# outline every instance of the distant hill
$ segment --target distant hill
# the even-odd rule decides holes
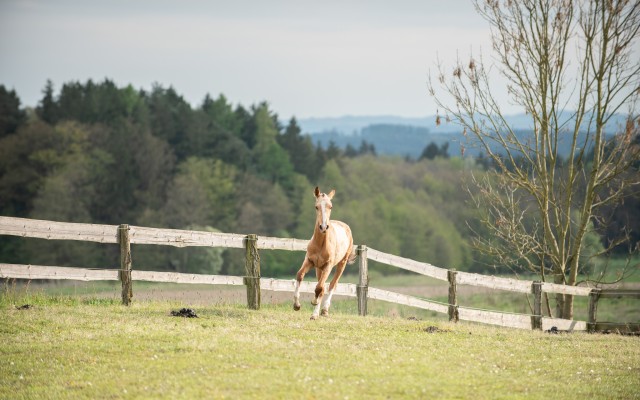
[[[353,134],[357,134],[364,128],[368,126],[382,124],[386,125],[409,126],[430,128],[435,127],[435,116],[432,117],[412,118],[392,116],[345,116],[341,117],[311,118],[300,119],[298,122],[304,133],[313,134],[331,132],[335,132],[348,135]]]
[[[373,125],[408,126],[427,128],[434,133],[446,133],[458,130],[456,125],[452,123],[446,123],[443,116],[440,126],[436,125],[436,115],[419,117],[378,116],[351,116],[316,118],[305,118],[298,121],[304,133],[313,134],[332,132],[336,132],[348,135],[360,133],[362,129],[368,126]],[[507,120],[514,129],[529,129],[532,127],[530,117],[525,114],[514,114],[506,117]]]
[[[408,156],[417,159],[429,143],[433,142],[440,146],[445,143],[449,143],[449,154],[453,156],[460,156],[462,144],[465,149],[465,155],[477,156],[479,152],[468,139],[463,136],[460,128],[452,123],[446,123],[443,117],[440,126],[436,125],[436,116],[430,116],[422,118],[413,118],[390,116],[346,116],[331,118],[306,118],[298,121],[303,133],[311,135],[313,142],[321,144],[325,148],[332,142],[339,147],[344,149],[349,145],[358,149],[363,140],[374,145],[378,154],[389,155]],[[531,118],[525,114],[517,114],[505,117],[509,124],[516,133],[524,138],[532,134]],[[626,117],[622,115],[616,115],[607,127],[608,133],[613,133],[617,127],[623,126]],[[567,154],[569,150],[568,138],[566,143],[561,143],[561,154]]]
[[[440,146],[444,143],[449,142],[449,153],[454,156],[460,155],[460,141],[463,135],[456,133],[433,133],[425,127],[407,125],[373,124],[362,128],[359,132],[352,134],[344,134],[334,130],[318,134],[311,135],[313,141],[325,148],[332,142],[339,147],[343,149],[350,145],[357,150],[364,141],[375,146],[377,154],[407,156],[418,158],[424,149],[429,143],[434,142]]]

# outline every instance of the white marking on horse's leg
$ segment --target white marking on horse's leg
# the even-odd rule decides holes
[[[332,296],[335,290],[335,288],[330,290],[329,291],[325,298],[323,299],[321,309],[321,315],[326,316],[328,315],[329,309],[331,305],[331,302]]]
[[[315,306],[312,314],[311,319],[314,320],[318,318],[320,313],[320,301],[318,301],[318,302]]]
[[[300,299],[300,282],[296,280],[295,282],[294,299],[294,310],[298,311],[300,308],[301,307],[299,299]]]

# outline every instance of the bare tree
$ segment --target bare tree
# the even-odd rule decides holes
[[[637,54],[640,25],[640,2],[624,0],[571,1],[567,0],[475,0],[476,9],[490,25],[497,70],[508,81],[507,90],[511,101],[523,108],[531,120],[532,134],[524,135],[510,127],[501,111],[490,76],[490,65],[480,58],[458,63],[450,70],[438,65],[437,76],[429,76],[429,90],[439,106],[454,123],[458,123],[495,165],[495,173],[477,180],[476,199],[482,199],[486,212],[485,222],[492,235],[477,238],[477,244],[505,265],[524,267],[541,275],[541,280],[570,285],[577,285],[583,245],[600,207],[619,201],[629,186],[638,183],[637,161],[640,157],[638,101],[640,94],[640,65]],[[556,316],[573,318],[573,297],[568,295],[556,295]],[[628,115],[626,124],[617,128],[615,135],[607,135],[615,114]],[[562,146],[569,149],[564,158],[560,151]]]

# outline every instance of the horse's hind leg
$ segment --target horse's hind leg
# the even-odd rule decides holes
[[[301,307],[299,299],[300,297],[300,286],[301,282],[306,274],[310,269],[313,265],[305,255],[305,259],[303,263],[296,276],[295,288],[294,293],[294,303],[293,307],[295,311],[299,311]]]
[[[332,297],[334,293],[336,287],[340,278],[343,273],[347,263],[347,259],[346,258],[337,265],[335,273],[329,287],[329,292],[323,300],[321,310],[321,315],[328,316]]]

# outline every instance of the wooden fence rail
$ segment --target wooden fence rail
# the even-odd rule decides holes
[[[109,225],[70,223],[0,216],[0,235],[8,235],[55,240],[74,240],[104,243],[116,243],[120,245],[120,269],[98,269],[10,264],[0,264],[0,278],[33,279],[67,279],[87,281],[98,280],[118,280],[122,282],[122,303],[129,305],[133,295],[132,281],[142,281],[222,285],[244,285],[247,289],[248,307],[259,310],[261,290],[294,292],[294,280],[285,280],[260,277],[259,250],[305,251],[308,241],[288,238],[260,237],[249,235],[142,227],[125,225]],[[596,322],[597,303],[600,298],[629,297],[640,299],[640,291],[619,291],[570,286],[482,275],[440,268],[433,265],[389,254],[364,246],[356,246],[359,257],[359,284],[339,284],[335,294],[357,298],[359,315],[367,315],[367,299],[380,300],[448,314],[451,321],[465,320],[521,329],[549,329],[554,326],[561,330],[589,331],[611,329],[640,331],[640,324]],[[245,249],[245,277],[148,271],[140,271],[132,268],[131,244],[169,245],[178,247],[201,246]],[[449,295],[447,304],[375,288],[368,286],[368,259],[448,282],[449,286]],[[533,315],[518,314],[476,309],[457,305],[457,285],[468,285],[533,295]],[[585,296],[590,297],[588,322],[543,317],[541,303],[543,292]],[[299,291],[314,294],[315,282],[303,282]]]

